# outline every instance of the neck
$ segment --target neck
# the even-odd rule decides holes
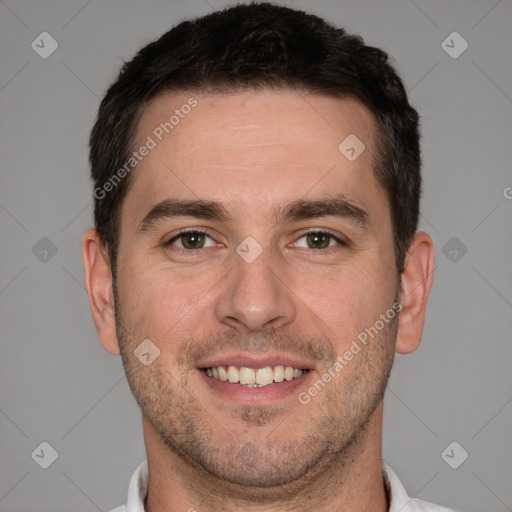
[[[244,487],[217,479],[192,462],[184,460],[180,455],[173,452],[164,444],[149,422],[144,417],[143,425],[149,472],[149,491],[145,506],[145,512],[175,511],[228,512],[243,510],[249,512],[287,512],[303,510],[314,510],[318,512],[346,512],[356,510],[360,512],[387,512],[388,506],[383,478],[381,452],[382,402],[365,426],[343,453],[332,456],[294,482],[274,488]]]

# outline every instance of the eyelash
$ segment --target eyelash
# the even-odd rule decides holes
[[[312,234],[325,235],[336,241],[338,245],[321,249],[316,249],[318,251],[325,253],[329,253],[333,250],[335,250],[341,246],[348,247],[348,243],[341,239],[339,237],[328,231],[322,230],[310,230],[301,234],[294,243],[295,243],[302,238]],[[185,235],[190,234],[198,234],[205,235],[214,240],[212,236],[207,231],[196,228],[188,230],[182,230],[163,245],[167,246],[172,246],[173,242],[174,242]],[[189,249],[175,248],[175,250],[188,253],[195,252],[205,248],[193,249]],[[310,250],[315,250],[315,249],[307,248]]]

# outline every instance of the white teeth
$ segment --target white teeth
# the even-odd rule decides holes
[[[249,387],[260,387],[268,385],[274,382],[279,383],[285,380],[290,381],[301,376],[308,370],[299,369],[288,366],[279,365],[274,367],[266,367],[255,369],[244,367],[237,367],[232,365],[227,367],[223,366],[214,367],[205,369],[205,373],[210,377],[223,381],[228,381],[234,384],[238,383],[241,385]]]
[[[254,370],[251,369],[246,367],[241,367],[240,369],[240,373],[239,380],[240,384],[249,385],[253,384],[258,381],[257,380],[255,375]]]
[[[238,383],[239,381],[239,371],[237,367],[233,366],[229,366],[228,369],[227,376],[228,374],[228,381],[232,383]]]
[[[259,368],[256,373],[256,383],[260,385],[267,385],[273,382],[274,377],[274,373],[271,367],[267,367],[263,368]]]
[[[278,366],[274,367],[274,378],[273,380],[278,383],[283,381],[284,379],[284,366]]]

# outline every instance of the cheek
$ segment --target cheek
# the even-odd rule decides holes
[[[145,336],[155,340],[164,340],[169,337],[185,335],[184,331],[186,327],[204,320],[204,309],[208,304],[208,290],[213,286],[209,284],[208,276],[204,275],[201,279],[185,277],[172,272],[167,268],[159,268],[145,269],[141,262],[132,261],[126,263],[119,274],[119,293],[122,304],[124,321],[130,325],[143,332]]]
[[[376,267],[342,269],[334,276],[316,276],[311,280],[303,277],[297,282],[298,290],[298,295],[319,320],[319,324],[328,327],[327,332],[339,349],[351,343],[358,333],[374,323],[392,304],[394,290],[389,276],[385,275]]]

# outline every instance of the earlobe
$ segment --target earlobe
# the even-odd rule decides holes
[[[116,332],[114,304],[112,286],[112,275],[107,253],[95,229],[89,229],[84,234],[82,240],[82,254],[84,266],[84,281],[89,300],[91,314],[97,330],[100,342],[105,350],[110,353],[116,355],[120,353]]]
[[[396,345],[395,349],[397,353],[404,354],[410,353],[417,349],[420,343],[423,329],[428,298],[433,279],[434,261],[435,260],[433,243],[429,235],[424,232],[417,232],[412,241],[406,256],[404,270],[401,276],[400,301],[402,308],[400,313]]]

